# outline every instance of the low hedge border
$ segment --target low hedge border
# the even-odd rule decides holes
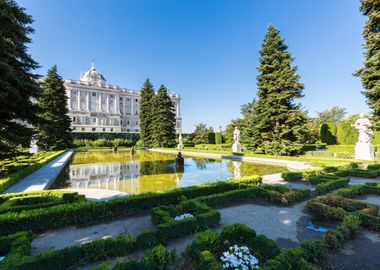
[[[25,192],[19,193],[14,193],[10,194],[0,195],[0,214],[22,212],[20,211],[51,207],[56,205],[72,203],[78,202],[82,202],[86,201],[85,195],[80,195],[76,192],[56,190],[48,190],[46,191]]]
[[[183,202],[176,206],[172,205],[154,208],[151,215],[153,223],[157,226],[157,230],[160,235],[160,238],[164,239],[165,241],[183,236],[215,226],[220,223],[221,216],[219,212],[211,209],[210,207],[205,204],[195,200],[189,200]],[[193,214],[193,217],[186,218],[181,220],[175,220],[175,217],[185,213]]]
[[[31,234],[27,232],[20,232],[6,236],[0,237],[0,256],[6,256],[4,260],[0,261],[0,269],[6,269],[11,268],[11,266],[25,258],[25,257],[30,255],[31,249]]]
[[[183,196],[189,199],[203,197],[227,192],[226,194],[213,197],[204,198],[206,204],[221,204],[223,201],[234,200],[239,197],[245,195],[242,199],[250,199],[259,197],[264,200],[277,202],[281,204],[287,204],[304,199],[311,195],[309,190],[298,190],[285,187],[263,186],[253,186],[251,185],[226,181],[214,184],[179,189],[163,193],[144,194],[97,203],[93,202],[82,202],[59,205],[47,208],[38,209],[34,209],[17,213],[7,213],[0,215],[0,227],[5,228],[0,231],[0,235],[5,235],[19,231],[28,231],[39,232],[51,229],[72,225],[85,224],[89,224],[106,220],[128,214],[133,214],[151,209],[158,206],[163,205],[178,204]],[[235,192],[227,193],[234,190],[238,190]],[[218,199],[221,203],[217,203]]]
[[[30,165],[25,168],[21,169],[16,172],[9,175],[4,178],[0,178],[0,193],[4,192],[6,190],[13,185],[17,183],[25,177],[34,172],[45,165],[52,160],[64,152],[66,151],[64,150],[60,151],[59,151],[47,154],[48,155],[44,158],[31,165]]]

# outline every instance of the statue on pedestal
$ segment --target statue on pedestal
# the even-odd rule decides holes
[[[373,147],[371,143],[374,137],[374,134],[371,128],[373,125],[371,121],[362,114],[360,114],[360,118],[352,125],[358,130],[359,135],[358,140],[355,147],[355,159],[360,160],[374,160],[374,151]]]
[[[234,142],[232,146],[232,152],[238,153],[242,152],[242,148],[240,142],[239,143],[240,137],[240,132],[238,128],[236,126],[233,134],[233,136]]]

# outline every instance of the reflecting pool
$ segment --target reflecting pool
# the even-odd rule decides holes
[[[81,152],[75,153],[71,161],[65,168],[52,187],[52,189],[62,188],[85,189],[104,189],[115,190],[125,192],[132,194],[138,194],[148,192],[160,192],[180,187],[185,187],[235,178],[252,175],[261,175],[277,173],[286,171],[286,167],[247,162],[240,162],[224,159],[217,159],[193,157],[185,157],[185,164],[183,170],[177,170],[175,164],[175,159],[176,155],[172,154],[143,151],[137,151],[136,155],[132,156],[128,151],[121,151],[117,152]]]

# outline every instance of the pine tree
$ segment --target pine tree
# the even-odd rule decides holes
[[[153,115],[154,115],[153,130],[153,138],[154,146],[159,147],[174,147],[176,143],[176,132],[175,128],[176,124],[175,116],[174,107],[173,103],[169,97],[167,88],[162,84],[154,98]]]
[[[56,149],[64,149],[70,146],[72,141],[70,133],[70,123],[71,121],[68,115],[67,102],[67,98],[65,93],[65,89],[62,78],[58,75],[56,66],[55,65],[50,69],[48,70],[47,77],[43,80],[41,93],[37,100],[38,106],[39,106],[38,121],[36,128],[38,134],[37,141],[38,146],[45,150]]]
[[[155,94],[153,86],[147,78],[141,90],[140,114],[140,137],[144,146],[151,147],[153,143],[152,132],[153,134],[153,102]]]
[[[296,74],[297,68],[290,66],[294,60],[283,41],[278,30],[273,25],[269,25],[260,53],[260,63],[258,69],[258,101],[255,103],[252,115],[250,128],[251,134],[250,146],[254,149],[273,154],[280,154],[284,153],[292,155],[300,152],[302,147],[301,144],[305,134],[306,113],[301,110],[300,104],[295,104],[294,99],[302,97],[303,84],[299,82],[300,76]]]
[[[380,0],[361,0],[361,6],[360,8],[364,15],[369,16],[364,28],[363,35],[365,42],[365,58],[364,67],[358,71],[355,75],[360,76],[364,89],[363,93],[367,99],[367,103],[373,110],[375,116],[380,117],[380,14]]]
[[[33,133],[30,125],[35,123],[35,119],[36,106],[32,101],[38,96],[39,88],[37,81],[38,76],[31,72],[39,66],[27,52],[27,44],[32,41],[28,36],[35,31],[29,26],[33,21],[31,17],[25,13],[23,8],[19,7],[13,0],[0,0],[0,99],[0,154],[15,151],[18,146],[28,147]]]

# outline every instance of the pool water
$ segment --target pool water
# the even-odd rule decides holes
[[[126,192],[130,194],[137,194],[149,192],[161,192],[180,187],[185,187],[235,178],[252,175],[259,175],[272,174],[286,171],[286,167],[257,163],[233,161],[226,159],[217,159],[193,157],[185,157],[183,169],[176,169],[175,162],[176,155],[172,154],[143,151],[137,151],[136,155],[132,156],[128,151],[120,151],[118,152],[79,152],[75,153],[71,161],[65,168],[51,188],[54,189],[64,188],[79,189],[106,189]]]

